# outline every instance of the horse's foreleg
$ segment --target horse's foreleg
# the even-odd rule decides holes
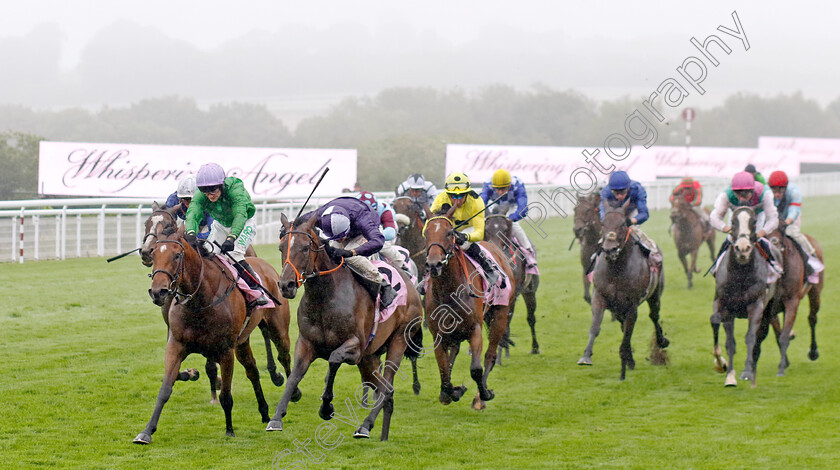
[[[439,400],[442,404],[447,405],[454,401],[458,401],[463,393],[463,389],[458,394],[451,382],[451,370],[450,355],[448,349],[441,344],[434,348],[435,355],[439,370],[441,381],[441,391],[439,396]]]
[[[157,426],[163,407],[170,397],[174,383],[179,373],[179,369],[180,365],[186,356],[186,349],[183,344],[174,341],[171,338],[167,343],[165,355],[165,368],[163,382],[159,391],[153,413],[144,431],[137,435],[133,441],[135,444],[150,444],[152,435],[156,430]]]
[[[221,369],[222,381],[222,386],[219,395],[219,401],[225,413],[226,427],[226,435],[230,437],[234,437],[234,433],[232,423],[232,414],[233,400],[231,391],[234,362],[234,353],[233,349],[229,349],[220,355],[219,360],[219,364]]]
[[[660,324],[661,294],[661,290],[657,290],[659,291],[650,297],[647,302],[650,309],[649,317],[654,325],[656,341],[657,346],[662,349],[669,347],[670,342],[664,334],[663,330]]]
[[[286,414],[289,401],[297,401],[300,397],[300,392],[298,385],[304,376],[315,357],[314,349],[309,341],[302,336],[299,336],[296,344],[294,366],[288,378],[284,392],[282,397],[276,408],[274,415],[267,426],[266,431],[282,431],[282,419]]]
[[[488,377],[494,366],[492,355],[495,346],[500,341],[505,332],[506,324],[501,320],[508,315],[505,315],[507,307],[498,306],[494,306],[491,315],[492,320],[489,326],[489,330],[488,335],[489,345],[485,354],[484,365],[484,369],[482,377],[482,386],[479,387],[479,400],[486,401],[494,399],[494,392],[488,388],[487,381]],[[481,408],[484,408],[482,403]]]
[[[754,351],[757,343],[757,332],[760,326],[762,319],[765,305],[763,301],[758,301],[747,307],[749,325],[748,330],[745,336],[745,342],[747,347],[745,363],[744,369],[740,377],[743,380],[750,380],[753,387],[755,387],[757,358],[753,356]]]
[[[482,324],[479,322],[474,324],[469,340],[468,338],[471,353],[470,374],[472,378],[476,383],[478,387],[478,395],[483,400],[492,398],[484,382],[484,372],[481,361],[481,354],[483,346]],[[498,341],[504,333],[504,318],[499,318],[497,311],[494,320],[494,325],[499,322],[503,324],[498,327],[501,331],[495,344],[489,344],[484,360],[486,364],[489,360],[490,368],[495,363],[496,353],[496,348]]]
[[[721,321],[719,313],[717,313],[717,309],[718,301],[716,300],[714,304],[715,312],[710,317],[710,323],[712,328],[714,344],[713,347],[714,367],[717,372],[722,373],[727,371],[728,367],[728,363],[722,356],[722,352],[719,343],[719,330]]]
[[[620,380],[625,380],[626,367],[633,371],[635,367],[632,351],[631,339],[637,317],[637,308],[635,307],[626,313],[622,326],[623,334],[622,342],[620,347],[621,369]]]
[[[211,404],[218,404],[219,402],[217,397],[216,390],[221,388],[219,383],[218,372],[218,368],[217,363],[213,360],[207,359],[205,366],[205,371],[208,378],[210,384],[211,394]]]
[[[811,343],[808,355],[809,359],[813,361],[818,359],[819,355],[816,341],[815,330],[817,322],[817,315],[820,308],[820,296],[821,286],[817,285],[812,287],[808,294],[809,300],[809,324],[811,332]]]
[[[346,363],[354,365],[358,364],[361,359],[361,345],[358,337],[353,336],[332,352],[328,360],[329,364],[329,368],[325,380],[325,388],[322,397],[322,404],[319,410],[319,416],[324,420],[330,420],[334,411],[334,407],[331,403],[334,397],[333,388],[336,374],[341,364]]]
[[[523,298],[525,302],[527,310],[527,321],[532,333],[532,347],[531,354],[540,354],[540,350],[535,331],[536,318],[535,313],[537,305],[535,292],[528,292],[523,294]]]
[[[687,272],[688,280],[688,289],[693,287],[693,273],[700,273],[696,266],[697,262],[698,253],[699,249],[697,247],[691,251],[690,255],[691,259],[689,268]]]
[[[258,325],[264,340],[264,343],[266,352],[267,370],[273,382],[278,386],[282,385],[283,377],[279,376],[280,383],[276,383],[276,379],[278,375],[276,371],[276,365],[273,354],[271,343],[272,334],[269,330],[266,320],[262,320]]]
[[[584,271],[582,276],[583,280],[584,290],[584,300],[589,304],[591,304],[590,286],[590,282],[588,278],[588,276],[586,272],[586,267],[584,267]]]
[[[243,343],[238,345],[235,350],[237,360],[242,364],[245,369],[246,375],[252,384],[257,402],[259,412],[264,423],[269,422],[268,408],[259,379],[259,371],[250,347],[249,341],[247,339]]]
[[[384,441],[388,439],[391,418],[393,411],[394,377],[399,369],[407,344],[401,339],[403,335],[395,335],[392,340],[389,346],[384,367],[384,373],[380,373],[378,369],[374,370],[374,376],[377,381],[377,388],[378,394],[376,406],[372,410],[361,426],[353,437],[369,437],[370,431],[373,427],[380,410],[384,410],[381,435],[380,440]]]
[[[265,324],[263,332],[264,337],[269,338],[274,344],[277,350],[277,358],[284,370],[287,379],[291,373],[290,346],[290,341],[288,333],[288,325],[284,325],[281,321],[279,311],[275,310],[274,314],[268,315],[264,318]],[[269,372],[271,379],[275,386],[281,386],[285,380],[282,374],[276,373],[276,368],[272,367],[274,364],[270,354],[268,354],[270,368]],[[271,349],[270,342],[266,342],[266,347],[267,351]],[[264,327],[261,322],[261,329]]]
[[[592,361],[591,357],[593,353],[593,349],[595,340],[599,334],[604,314],[605,307],[603,298],[597,292],[593,292],[594,296],[593,297],[591,306],[592,316],[592,320],[589,332],[589,339],[583,355],[577,362],[578,365],[592,365]]]
[[[789,360],[787,354],[787,350],[789,346],[791,333],[796,319],[799,300],[795,296],[784,301],[784,325],[779,337],[778,341],[780,352],[780,361],[777,376],[785,376],[785,370],[789,365]],[[775,314],[772,316],[775,318]]]
[[[678,256],[683,266],[686,275],[688,280],[688,287],[691,288],[692,286],[692,271],[688,263],[687,254],[683,253],[678,247]]]
[[[736,350],[736,343],[734,333],[734,317],[722,323],[726,334],[726,348],[729,361],[728,362],[732,365],[729,370],[726,377],[725,384],[728,387],[737,385],[734,363],[734,357]]]

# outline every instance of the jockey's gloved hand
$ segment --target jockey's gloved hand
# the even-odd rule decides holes
[[[462,245],[468,241],[468,238],[466,234],[462,232],[456,231],[455,230],[454,235],[454,236],[456,244],[461,245]]]
[[[333,262],[338,263],[341,261],[341,258],[349,257],[353,256],[352,251],[347,250],[329,245],[330,244],[325,244],[324,249],[327,254]]]
[[[190,231],[186,233],[184,237],[187,242],[191,245],[195,245],[197,242],[197,237],[195,232],[194,231]]]
[[[234,243],[236,239],[236,238],[232,236],[228,236],[225,240],[221,246],[221,250],[223,253],[231,251],[234,249]]]
[[[626,217],[625,224],[629,227],[633,225],[632,219],[630,217]]]

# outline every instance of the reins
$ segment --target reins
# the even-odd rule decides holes
[[[295,273],[295,280],[299,289],[308,279],[329,274],[335,272],[344,265],[344,259],[343,257],[336,267],[325,271],[318,271],[314,269],[309,273],[302,272],[292,263],[290,258],[291,250],[291,237],[288,237],[287,242],[287,252],[283,267],[289,265]],[[296,230],[290,230],[283,233],[280,238],[281,240],[288,235],[295,233],[307,236],[310,240],[310,245],[317,245],[313,237],[307,232]],[[326,251],[324,245],[319,248],[310,249],[314,252]],[[314,259],[312,264],[314,265]]]
[[[195,289],[191,294],[187,294],[180,292],[179,287],[180,281],[185,269],[186,250],[182,243],[178,240],[160,240],[156,243],[170,243],[178,245],[182,250],[177,272],[177,276],[163,269],[156,269],[148,276],[152,278],[159,273],[167,275],[171,280],[168,290],[175,298],[175,304],[184,304],[193,299],[198,292],[201,286],[205,269],[203,260],[200,263],[200,271]],[[199,312],[214,307],[227,299],[236,286],[236,281],[230,277],[224,268],[220,264],[218,260],[215,260],[224,276],[230,281],[230,286],[223,295],[207,305],[199,307],[194,311]]]

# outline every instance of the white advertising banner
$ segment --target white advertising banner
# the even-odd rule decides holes
[[[146,197],[165,197],[175,191],[178,181],[186,175],[196,173],[202,164],[213,162],[222,166],[228,175],[242,179],[251,196],[281,199],[307,196],[325,168],[330,168],[321,186],[338,193],[343,188],[352,188],[357,178],[357,151],[344,149],[302,149],[215,147],[53,142],[40,142],[39,163],[39,195]]]
[[[748,148],[692,147],[688,149],[684,147],[653,146],[646,150],[643,146],[634,146],[631,153],[654,165],[656,177],[730,177],[736,173],[743,171],[747,164],[752,163],[760,173],[766,177],[774,171],[779,170],[785,171],[789,176],[799,176],[799,159],[776,150]]]
[[[618,170],[626,170],[635,181],[653,181],[656,177],[656,167],[636,153],[634,147],[628,156],[623,157],[621,161],[612,159],[603,150],[587,149],[580,147],[548,147],[448,144],[446,155],[446,174],[456,171],[465,172],[473,182],[490,182],[493,173],[498,169],[506,169],[526,184],[552,184],[585,188],[593,177],[599,181],[606,181],[610,172]],[[597,153],[594,157],[595,164],[592,156],[588,164],[583,153],[584,149],[593,154]]]
[[[759,149],[774,150],[783,152],[787,155],[798,158],[799,162],[808,163],[840,164],[840,139],[809,138],[789,137],[759,137]]]

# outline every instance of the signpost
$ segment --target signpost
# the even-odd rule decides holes
[[[689,150],[691,138],[690,137],[691,122],[692,122],[696,114],[693,108],[688,107],[684,109],[682,113],[682,117],[685,122],[685,136],[686,158],[686,164],[688,167],[690,156]]]

